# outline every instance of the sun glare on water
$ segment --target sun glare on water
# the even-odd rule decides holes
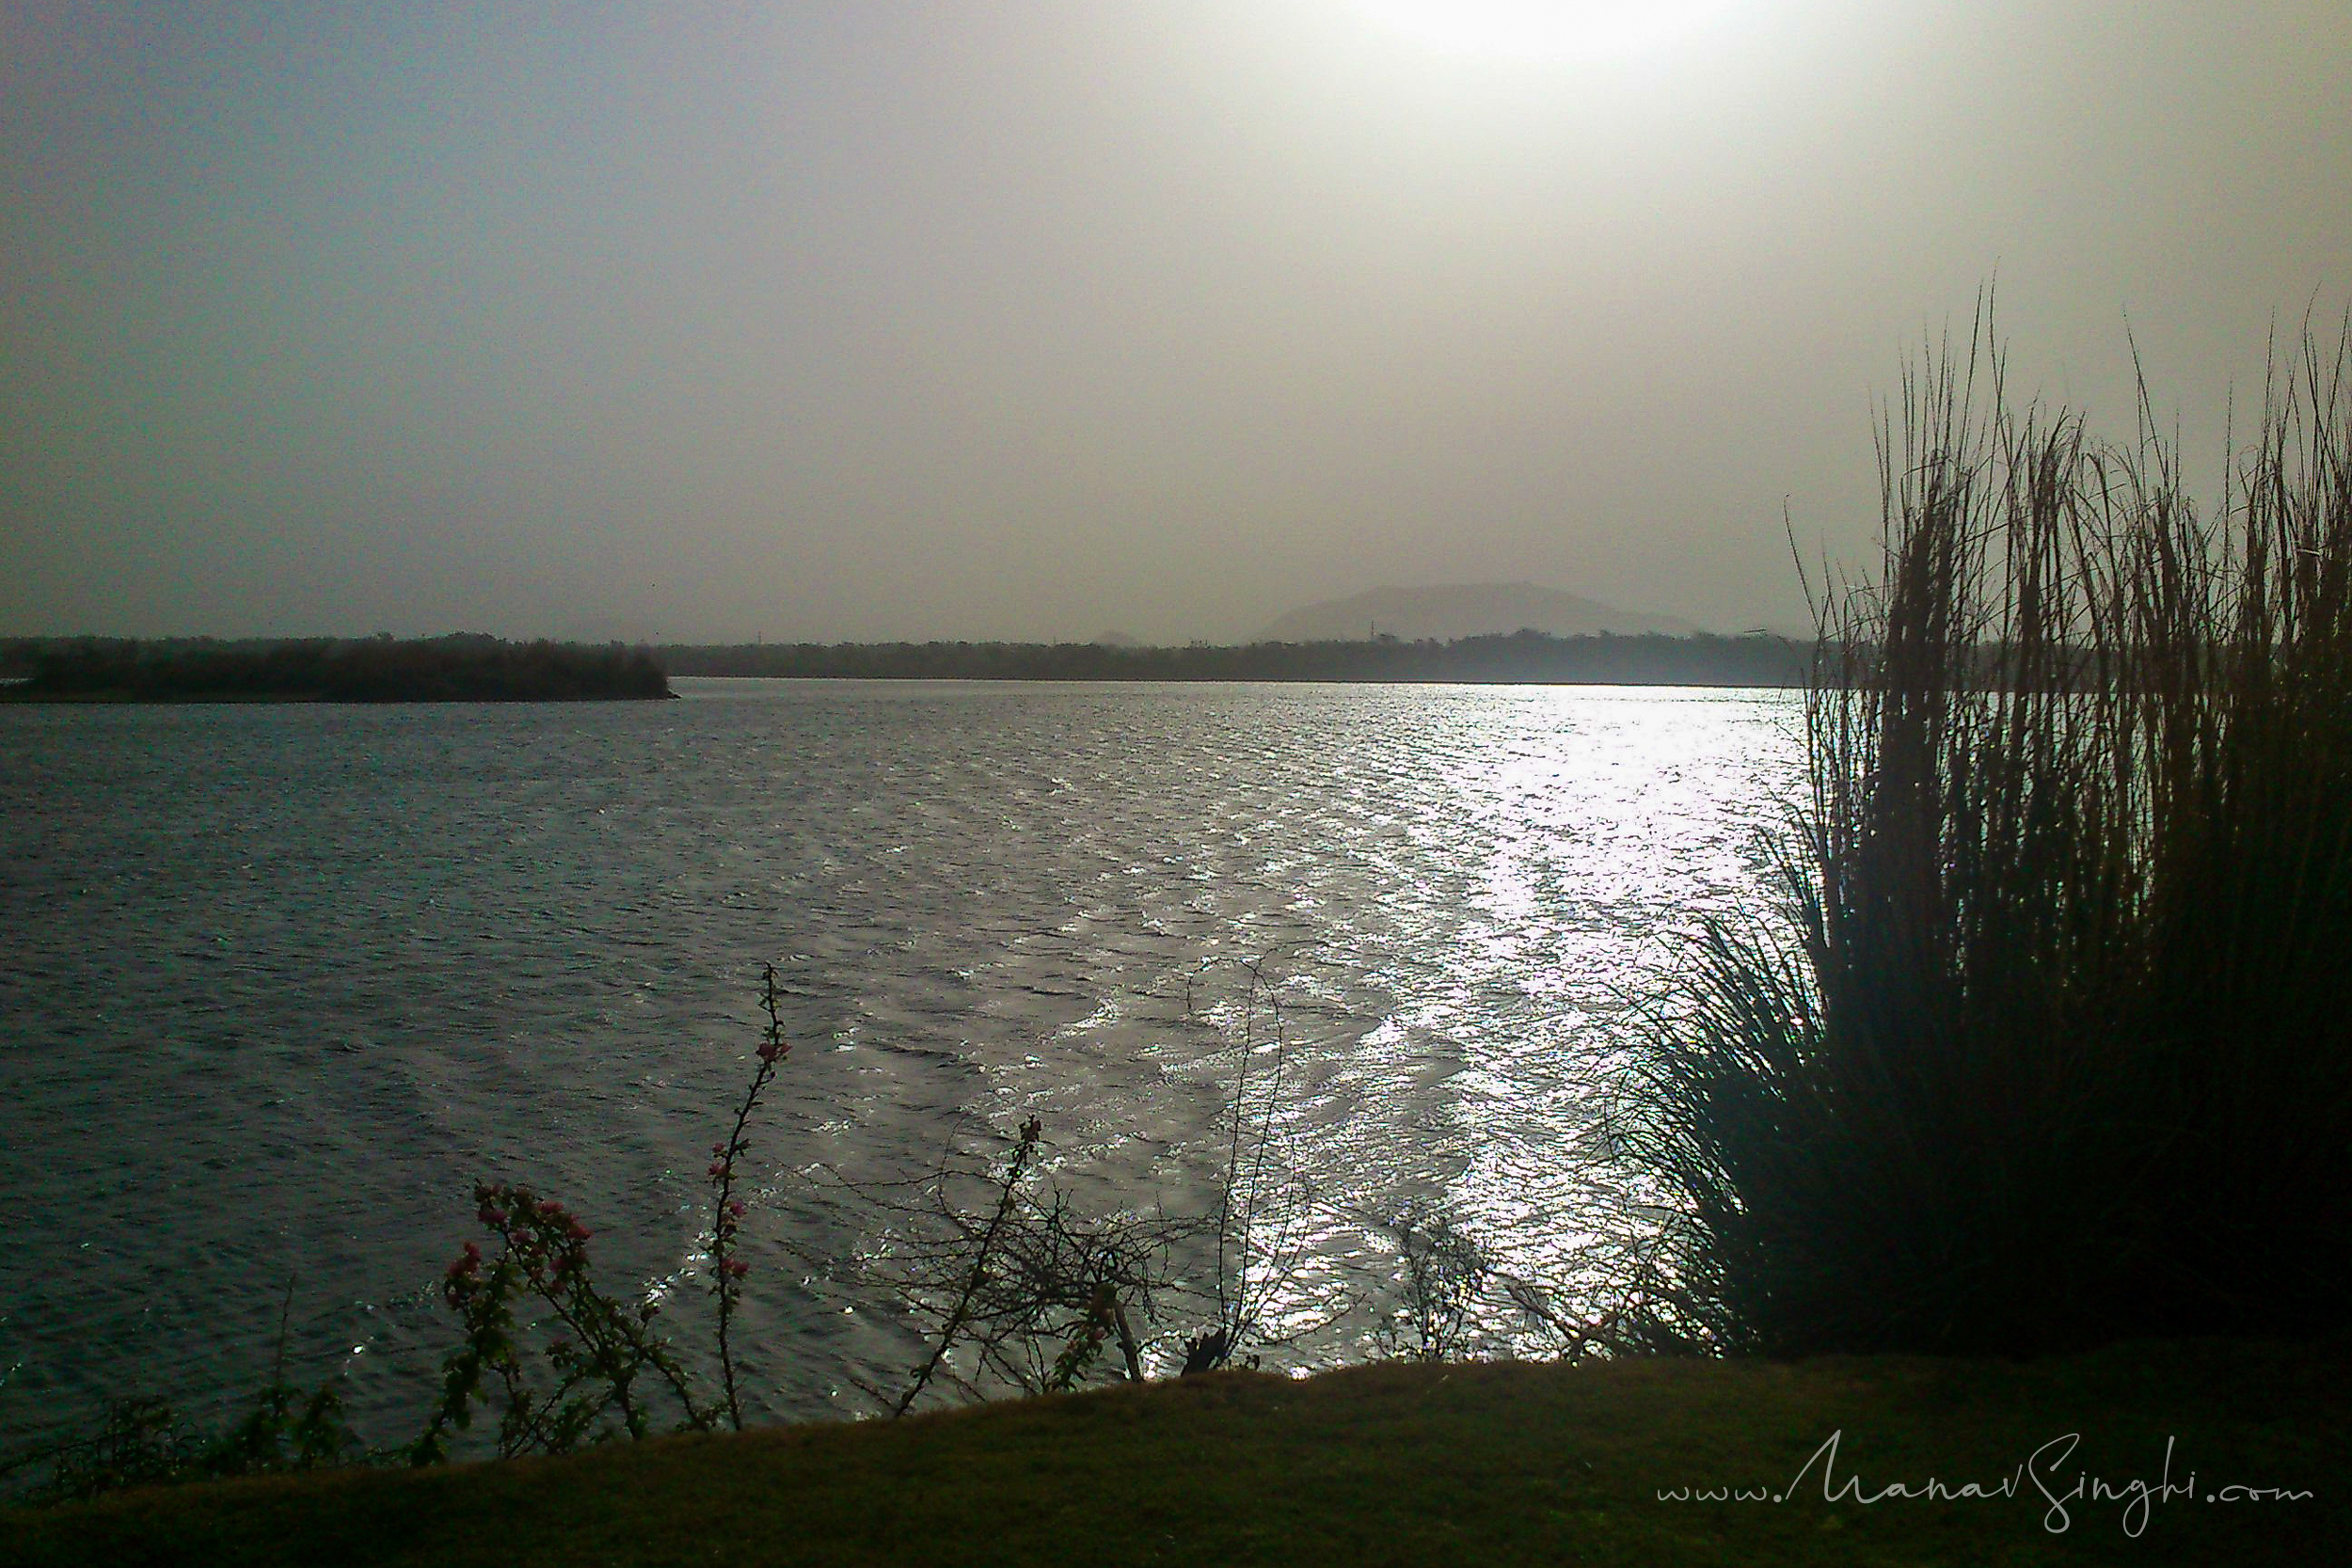
[[[1538,60],[1602,60],[1645,54],[1692,35],[1732,8],[1737,0],[1354,0],[1363,12],[1404,38],[1449,53]]]

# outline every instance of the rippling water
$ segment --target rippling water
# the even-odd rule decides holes
[[[0,1445],[135,1390],[204,1413],[267,1374],[284,1300],[290,1370],[308,1380],[340,1370],[371,1438],[413,1433],[449,1338],[431,1285],[471,1227],[470,1182],[503,1176],[564,1196],[593,1224],[606,1277],[691,1294],[708,1147],[748,1072],[762,962],[779,964],[794,1052],[756,1135],[749,1333],[767,1417],[866,1409],[850,1379],[901,1382],[912,1348],[889,1316],[793,1261],[872,1247],[873,1220],[804,1177],[820,1163],[862,1182],[901,1179],[1035,1110],[1057,1171],[1093,1192],[1197,1212],[1222,1170],[1218,1120],[1241,1036],[1267,1028],[1236,960],[1256,961],[1282,1005],[1282,1148],[1320,1195],[1310,1236],[1318,1277],[1378,1277],[1393,1217],[1440,1212],[1529,1275],[1620,1215],[1629,1195],[1588,1148],[1595,1078],[1693,918],[1753,902],[1762,882],[1756,838],[1797,781],[1796,710],[1783,693],[1538,688],[901,684],[680,681],[686,703],[558,706],[0,708]],[[1295,1359],[1360,1351],[1361,1315],[1299,1345]]]

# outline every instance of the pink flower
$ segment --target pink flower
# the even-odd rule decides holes
[[[764,1042],[758,1049],[756,1054],[762,1063],[771,1064],[788,1053],[788,1044],[780,1039]]]
[[[739,1259],[729,1258],[722,1261],[720,1266],[722,1274],[732,1279],[740,1279],[748,1274],[750,1266]]]
[[[730,1200],[727,1206],[727,1212],[730,1216],[739,1219],[742,1217],[746,1212],[746,1205],[741,1199]]]

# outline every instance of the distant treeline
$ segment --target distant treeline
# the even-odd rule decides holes
[[[513,643],[473,633],[426,640],[19,639],[0,641],[0,675],[32,679],[0,693],[21,701],[319,701],[548,700],[667,696],[667,674],[807,678],[1534,683],[1779,687],[1803,686],[1813,656],[1810,644],[1772,636],[1597,636],[1565,638],[1524,631],[1444,641],[1395,640],[1168,647],[996,642],[678,644],[653,649],[545,642]]]
[[[535,642],[516,643],[476,633],[424,640],[314,640],[228,642],[210,641],[20,640],[0,649],[0,666],[30,677],[24,684],[0,689],[0,698],[17,701],[153,702],[313,701],[366,703],[444,701],[548,701],[663,698],[671,695],[664,668],[648,650]]]
[[[1394,640],[1146,647],[1091,643],[930,642],[672,645],[660,651],[674,674],[783,677],[1095,680],[1541,683],[1778,687],[1804,685],[1812,647],[1773,636],[1601,636],[1565,638],[1524,631],[1444,641]]]

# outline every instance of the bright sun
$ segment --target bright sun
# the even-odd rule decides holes
[[[1692,33],[1733,7],[1737,0],[1355,0],[1361,9],[1404,37],[1447,52],[1538,59],[1608,59],[1640,54]]]

